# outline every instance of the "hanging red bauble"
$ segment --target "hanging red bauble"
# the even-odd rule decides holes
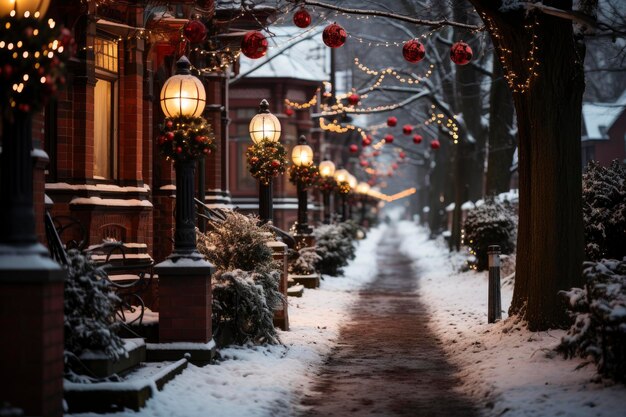
[[[411,125],[406,124],[406,125],[403,126],[403,133],[406,135],[410,135],[412,133],[412,129],[413,129]]]
[[[397,170],[398,169],[398,165],[397,163],[393,163],[391,166],[391,167],[393,170]]]
[[[436,139],[435,139],[431,141],[430,145],[433,150],[439,149],[440,147],[440,142]]]
[[[420,61],[424,58],[425,54],[425,49],[423,44],[417,39],[408,40],[404,45],[402,50],[403,56],[405,60],[412,63],[416,63]]]
[[[358,94],[354,93],[351,93],[347,98],[349,104],[353,106],[357,105],[360,99],[360,97]]]
[[[352,153],[354,153],[358,152],[358,146],[355,144],[351,144],[349,147],[349,151]]]
[[[341,47],[345,43],[347,36],[345,29],[339,25],[335,23],[329,25],[324,29],[323,34],[323,41],[328,47],[335,48]]]
[[[369,135],[362,139],[362,146],[365,147],[369,146],[371,143],[371,138]]]
[[[289,117],[293,115],[294,114],[294,110],[292,108],[288,107],[285,110],[285,115]]]
[[[367,160],[360,160],[360,166],[365,167],[367,167],[369,164]]]
[[[378,157],[380,155],[380,151],[376,150],[378,151],[374,151],[373,154],[374,157]]]
[[[308,11],[304,8],[300,8],[294,15],[293,17],[293,21],[296,26],[300,28],[305,28],[309,26],[311,22],[311,17]]]
[[[473,54],[471,47],[466,43],[461,41],[453,44],[450,51],[450,58],[455,64],[460,65],[466,65],[471,61]]]
[[[385,142],[388,143],[392,143],[394,139],[393,135],[389,134],[387,134],[384,138]]]
[[[191,20],[183,27],[183,35],[189,42],[194,43],[199,43],[203,41],[206,37],[207,33],[207,29],[205,25],[199,20]]]
[[[406,157],[406,153],[402,151],[400,152],[399,153],[399,157],[403,159]]]
[[[415,144],[419,144],[421,143],[423,139],[421,135],[417,134],[416,133],[413,137],[413,141]]]
[[[389,127],[393,127],[397,125],[397,118],[393,116],[392,116],[387,119],[387,124]]]
[[[261,32],[257,31],[248,31],[244,37],[241,44],[241,52],[247,57],[253,59],[257,59],[262,57],[266,54],[268,46],[268,42],[265,36]]]

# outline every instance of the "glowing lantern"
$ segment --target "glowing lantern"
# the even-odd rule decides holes
[[[175,75],[167,79],[160,92],[160,102],[163,113],[168,117],[177,117],[181,116],[198,117],[202,114],[206,103],[206,93],[204,87],[199,79],[190,73],[190,61],[184,55],[177,63],[177,70]]]
[[[264,140],[268,140],[274,142],[278,142],[281,134],[281,126],[277,117],[269,112],[269,105],[267,100],[262,100],[259,109],[259,113],[257,114],[250,120],[249,131],[251,138],[254,143],[259,143]]]

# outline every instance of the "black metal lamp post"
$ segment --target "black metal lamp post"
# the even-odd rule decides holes
[[[342,222],[346,221],[348,217],[347,194],[340,191],[339,195],[341,203],[340,218]],[[345,169],[342,168],[335,171],[334,176],[335,179],[340,187],[342,183],[348,182],[350,177],[350,173]]]
[[[323,204],[323,224],[330,224],[331,218],[331,195],[330,191],[325,186],[322,190]],[[324,181],[329,178],[333,178],[335,170],[335,164],[330,160],[327,157],[325,161],[320,162],[319,167],[320,175]]]
[[[370,185],[365,182],[360,182],[356,188],[356,192],[361,195],[360,201],[361,199],[361,215],[360,222],[362,226],[366,226],[366,219],[367,201],[368,193],[370,189]]]
[[[281,126],[278,118],[269,111],[269,103],[265,99],[261,101],[258,114],[253,117],[250,123],[249,128],[250,137],[255,144],[265,141],[278,142],[280,138],[281,130]],[[273,209],[272,186],[272,182],[270,179],[266,185],[263,181],[259,181],[259,217],[262,222],[269,222],[273,221]]]
[[[176,175],[176,212],[174,242],[174,250],[169,257],[174,260],[181,258],[203,259],[202,255],[196,249],[194,187],[194,173],[196,165],[196,160],[190,157],[177,159],[174,164]],[[176,73],[165,82],[160,95],[161,107],[164,113],[170,118],[185,117],[199,117],[203,112],[206,101],[206,95],[205,90],[200,80],[191,74],[189,61],[184,55],[177,63]]]
[[[307,235],[313,231],[308,225],[307,215],[308,211],[307,190],[300,180],[298,180],[297,184],[298,210],[296,228],[296,233],[299,235]],[[295,166],[302,166],[307,167],[313,165],[313,150],[307,143],[305,136],[300,136],[297,147],[296,145],[292,151],[292,160]]]

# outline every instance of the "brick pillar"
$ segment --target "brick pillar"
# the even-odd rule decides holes
[[[34,255],[22,256],[19,251],[11,255],[0,255],[0,326],[4,335],[3,341],[0,345],[0,400],[9,402],[13,406],[23,410],[26,416],[62,416],[63,382],[63,290],[65,271],[49,259]]]
[[[159,343],[176,342],[186,342],[207,343],[212,340],[212,328],[211,324],[212,308],[211,278],[214,268],[209,262],[202,260],[193,260],[186,258],[182,258],[175,262],[169,259],[155,266],[155,271],[159,277]]]
[[[273,259],[279,263],[281,267],[281,272],[279,286],[279,291],[284,295],[284,301],[282,307],[274,311],[274,325],[286,331],[289,330],[288,305],[287,300],[288,274],[287,247],[285,243],[277,241],[272,241],[267,243],[267,245],[272,251]]]

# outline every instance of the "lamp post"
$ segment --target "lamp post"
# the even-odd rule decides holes
[[[350,194],[346,196],[347,202],[347,208],[348,210],[347,215],[347,219],[351,219],[352,217],[352,209],[355,201],[354,197],[354,192],[356,191],[356,187],[358,183],[357,179],[351,173],[348,178],[348,183],[350,187],[351,194]]]
[[[269,111],[269,103],[265,99],[261,101],[258,114],[252,118],[249,127],[250,136],[255,145],[264,141],[279,142],[281,131],[281,126],[278,118]],[[272,182],[270,178],[266,183],[259,181],[259,216],[262,222],[273,221]]]
[[[297,189],[298,205],[298,210],[296,228],[296,234],[301,235],[307,235],[313,231],[308,225],[307,213],[308,211],[307,190],[300,180],[298,180],[296,185]],[[313,163],[313,150],[307,143],[305,136],[301,135],[299,139],[298,145],[293,148],[292,153],[292,160],[295,166],[300,167],[310,167]]]
[[[348,213],[347,206],[347,193],[342,192],[340,188],[339,192],[341,203],[341,209],[340,213],[341,217],[341,221],[344,222],[347,220]],[[350,173],[345,169],[342,168],[335,171],[334,177],[339,186],[341,188],[342,183],[348,182],[350,175]]]
[[[366,227],[366,212],[368,192],[370,191],[370,185],[365,182],[359,182],[356,188],[356,192],[361,195],[361,225]]]
[[[319,163],[319,167],[320,175],[324,181],[330,178],[334,178],[335,165],[332,161],[327,158],[327,159]],[[330,190],[325,187],[322,188],[323,204],[324,208],[323,217],[323,224],[330,224],[331,211],[330,202]]]
[[[203,259],[202,255],[196,250],[194,192],[194,173],[196,162],[194,158],[179,158],[174,163],[176,174],[176,225],[174,237],[174,250],[170,257],[174,260],[181,258]],[[199,117],[203,112],[206,101],[206,95],[205,90],[200,80],[191,74],[189,60],[184,56],[177,61],[175,75],[167,79],[161,90],[160,97],[161,107],[164,114],[170,118],[193,117]]]

